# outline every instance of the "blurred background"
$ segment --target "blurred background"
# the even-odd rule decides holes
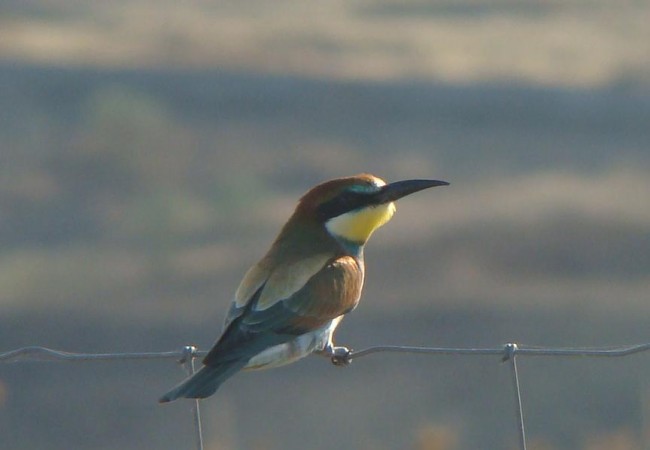
[[[114,0],[4,0],[0,7],[0,352],[32,344],[79,352],[170,351],[191,343],[207,350],[219,333],[225,310],[244,270],[262,255],[304,190],[325,179],[367,171],[391,181],[419,177],[446,179],[451,185],[402,200],[393,221],[376,233],[367,248],[367,284],[360,307],[339,326],[338,343],[359,349],[378,344],[493,347],[512,341],[539,346],[599,346],[649,342],[650,302],[650,3],[642,0],[351,0],[305,1]],[[493,357],[431,357],[382,354],[364,358],[341,370],[316,356],[274,371],[238,375],[202,405],[207,450],[376,449],[450,450],[518,448],[510,370]],[[185,375],[172,361],[129,361],[85,363],[24,363],[0,365],[0,447],[4,449],[194,449],[190,402],[159,406],[156,399]],[[617,360],[526,358],[519,362],[530,450],[638,450],[650,447],[650,358],[644,354]]]

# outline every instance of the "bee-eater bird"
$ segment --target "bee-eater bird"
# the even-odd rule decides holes
[[[159,402],[167,402],[182,398],[204,398],[213,394],[225,380],[240,370],[272,368],[293,362],[315,351],[330,357],[334,363],[345,364],[350,351],[346,348],[333,346],[333,332],[344,316],[358,305],[364,280],[363,246],[375,230],[390,220],[395,211],[395,201],[405,196],[430,187],[448,185],[447,182],[435,180],[407,180],[387,184],[381,179],[368,173],[356,176],[334,179],[315,186],[301,198],[293,214],[285,225],[264,257],[248,270],[238,288],[226,317],[222,334],[203,360],[203,368],[163,396]]]

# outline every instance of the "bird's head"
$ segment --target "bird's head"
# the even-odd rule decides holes
[[[368,174],[362,174],[354,176],[330,180],[316,186],[307,192],[301,199],[291,220],[302,221],[308,220],[315,225],[324,226],[328,233],[338,239],[343,239],[360,245],[364,244],[375,230],[390,220],[395,211],[395,201],[405,196],[430,187],[448,185],[447,182],[435,180],[410,180],[400,181],[388,184],[378,177]]]

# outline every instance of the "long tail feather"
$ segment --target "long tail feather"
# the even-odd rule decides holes
[[[237,372],[246,365],[247,361],[238,361],[236,360],[212,366],[204,366],[191,377],[182,382],[159,399],[160,404],[173,401],[179,398],[205,398],[215,393],[218,388],[224,381]]]

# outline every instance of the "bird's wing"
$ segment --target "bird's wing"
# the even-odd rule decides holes
[[[260,285],[246,304],[242,306],[236,317],[232,318],[222,336],[204,360],[204,364],[214,364],[228,360],[252,356],[269,347],[283,343],[293,339],[298,335],[320,328],[333,319],[351,310],[357,305],[363,282],[363,269],[358,261],[348,255],[336,258],[322,259],[311,258],[289,270],[293,265],[285,266],[285,271],[274,271]]]
[[[251,311],[242,318],[242,325],[249,330],[258,332],[267,330],[292,334],[299,334],[316,329],[333,319],[352,310],[358,302],[363,282],[363,271],[361,265],[351,256],[342,256],[337,258],[331,258],[298,289],[289,295],[265,302],[266,285],[262,291],[259,300],[252,305]]]
[[[260,289],[268,279],[270,275],[270,271],[260,263],[258,263],[250,268],[242,280],[235,294],[235,297],[230,306],[225,319],[223,329],[226,330],[233,321],[242,315],[247,306],[250,301],[259,296]]]
[[[308,258],[299,259],[291,263],[286,263],[274,268],[269,265],[265,259],[250,268],[240,283],[225,319],[224,330],[229,326],[232,321],[241,316],[250,304],[254,301],[257,309],[266,309],[278,302],[288,298],[306,284],[310,278],[320,271],[331,260],[331,255],[325,254],[318,254]]]

